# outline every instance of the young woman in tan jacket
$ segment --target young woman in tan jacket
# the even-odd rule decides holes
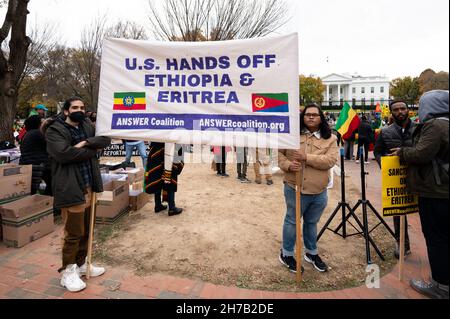
[[[295,197],[296,173],[301,172],[301,213],[303,217],[303,238],[305,249],[304,259],[313,265],[315,269],[321,272],[327,271],[328,267],[319,256],[317,246],[317,224],[328,202],[327,189],[329,182],[329,170],[334,167],[338,159],[338,150],[335,136],[331,134],[331,130],[320,107],[314,104],[308,106],[301,112],[300,119],[301,134],[299,150],[279,150],[279,165],[284,173],[284,191],[287,210],[283,227],[283,240],[279,260],[284,265],[292,272],[296,272],[296,261],[294,257],[294,251],[296,239],[296,201]]]

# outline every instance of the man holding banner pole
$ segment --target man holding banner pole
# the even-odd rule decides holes
[[[279,165],[284,173],[284,191],[287,210],[283,227],[283,241],[279,261],[292,272],[297,273],[297,261],[294,257],[294,248],[301,219],[295,216],[300,205],[303,220],[303,238],[305,249],[304,259],[320,272],[326,272],[328,267],[319,256],[317,246],[317,225],[323,212],[327,205],[327,187],[329,183],[329,170],[336,164],[338,156],[338,150],[335,136],[331,134],[331,130],[320,107],[314,104],[305,107],[300,116],[300,125],[302,129],[300,137],[300,150],[279,150]],[[301,241],[297,239],[297,252],[301,251]],[[300,198],[298,198],[298,190],[300,190]]]
[[[111,139],[107,137],[96,137],[93,125],[86,119],[85,112],[86,108],[82,100],[76,96],[65,101],[63,108],[63,113],[58,116],[54,122],[50,123],[46,131],[47,150],[51,159],[53,184],[54,206],[61,209],[64,222],[64,242],[62,250],[62,267],[57,271],[62,272],[61,285],[72,292],[82,291],[87,285],[79,278],[83,275],[99,276],[106,272],[104,268],[91,265],[89,256],[91,252],[93,220],[96,216],[91,216],[89,207],[95,204],[95,193],[103,192],[103,185],[97,157],[97,151],[110,145]]]

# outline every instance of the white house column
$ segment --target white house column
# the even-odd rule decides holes
[[[340,90],[341,92],[341,86],[342,85],[338,84],[337,94],[338,106],[340,103],[341,95]]]

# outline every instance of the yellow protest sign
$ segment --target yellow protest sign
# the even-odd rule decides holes
[[[405,215],[418,212],[418,196],[409,193],[406,188],[406,177],[407,167],[400,164],[400,158],[396,155],[391,157],[381,157],[382,195],[382,201],[383,215],[384,217]]]

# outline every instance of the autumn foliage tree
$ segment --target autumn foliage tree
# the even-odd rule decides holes
[[[320,78],[308,77],[300,75],[300,94],[301,104],[305,106],[312,103],[316,103],[320,104],[323,100],[323,93],[325,88]]]
[[[423,71],[419,77],[419,82],[421,89],[423,93],[433,90],[449,90],[449,73],[441,71],[437,73],[432,69],[428,69]]]
[[[408,76],[403,78],[397,78],[392,81],[390,91],[390,95],[395,99],[399,99],[403,100],[408,103],[412,104],[416,104],[422,94],[422,92],[419,81],[419,78],[413,78]]]

